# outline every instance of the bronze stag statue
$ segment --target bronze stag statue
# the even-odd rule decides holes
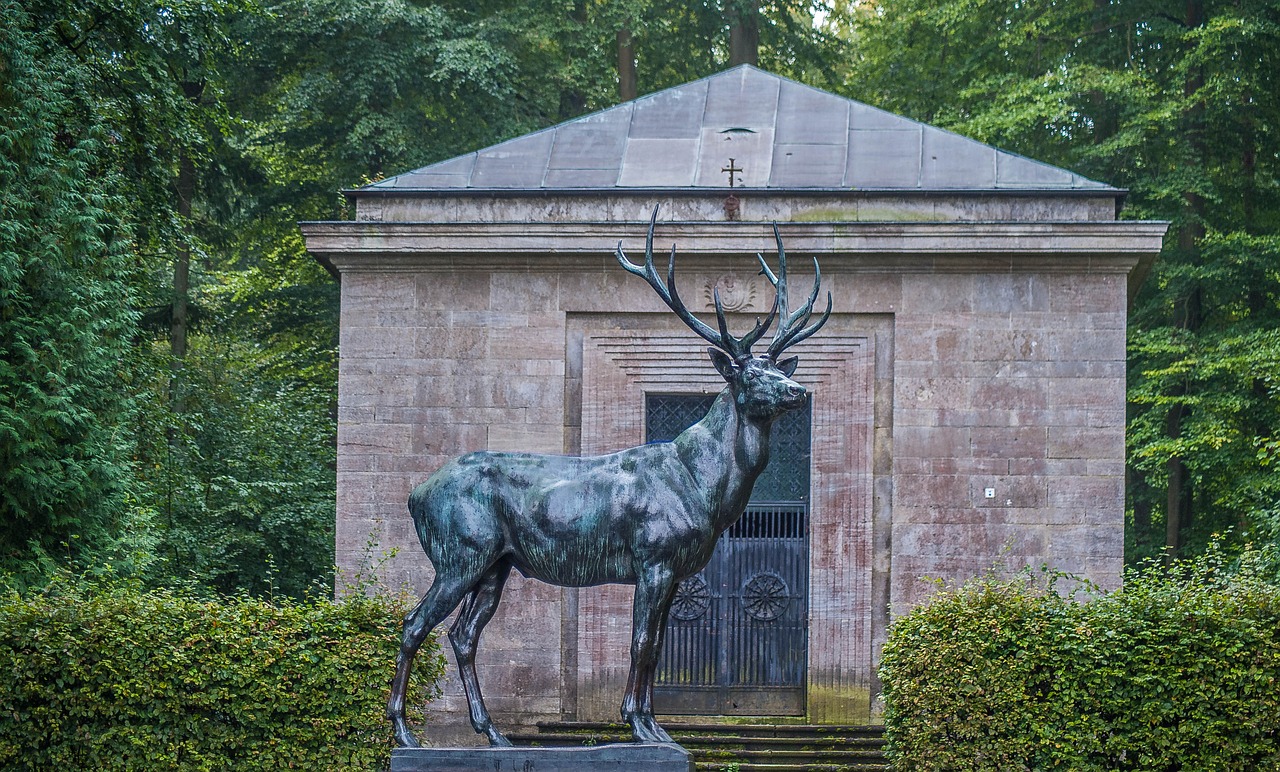
[[[493,725],[480,693],[474,662],[479,635],[494,614],[510,570],[559,586],[582,587],[611,583],[635,584],[630,672],[620,712],[639,742],[672,742],[655,720],[651,696],[669,610],[678,583],[706,567],[721,534],[742,516],[754,484],[768,461],[770,427],[781,414],[805,405],[808,390],[791,379],[797,358],[778,359],[784,350],[816,333],[831,315],[830,292],[825,313],[809,324],[821,282],[816,259],[813,289],[802,307],[788,311],[786,255],[775,224],[779,269],[776,275],[759,254],[762,273],[777,291],[768,317],[739,339],[730,335],[719,296],[714,296],[718,331],[696,318],[679,298],[674,277],[675,247],[671,252],[665,284],[654,267],[652,246],[657,212],[656,207],[647,232],[644,266],[634,265],[618,245],[616,257],[624,269],[643,278],[688,327],[712,344],[710,359],[727,384],[704,418],[670,442],[651,444],[593,458],[498,452],[473,452],[450,461],[412,492],[407,502],[421,543],[435,570],[434,582],[406,619],[387,711],[399,746],[418,747],[405,719],[405,698],[413,658],[429,632],[462,604],[450,633],[474,728],[494,745],[511,745]],[[750,352],[777,318],[775,334],[763,355]]]

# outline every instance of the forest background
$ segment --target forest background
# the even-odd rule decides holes
[[[1275,544],[1280,534],[1280,4],[1274,0],[1055,0],[881,0],[820,2],[736,0],[533,0],[524,3],[384,0],[0,0],[0,575],[20,589],[39,585],[60,568],[136,576],[147,583],[213,593],[298,596],[332,587],[338,280],[306,254],[295,222],[349,217],[341,190],[435,162],[744,62],[1126,188],[1125,218],[1173,221],[1164,250],[1130,312],[1127,559],[1193,555],[1221,532],[1227,545]]]

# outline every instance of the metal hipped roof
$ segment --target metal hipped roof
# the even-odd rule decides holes
[[[731,158],[737,187],[767,191],[1073,191],[1121,194],[1117,189],[1073,173],[757,69],[744,65],[363,187],[356,192],[384,193],[420,191],[456,192],[513,191],[619,192],[649,190],[726,189]]]

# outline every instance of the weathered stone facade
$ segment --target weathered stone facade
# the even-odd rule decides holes
[[[695,310],[710,311],[707,287],[733,285],[740,308],[731,316],[740,331],[768,309],[769,289],[754,267],[754,253],[774,251],[769,223],[777,221],[796,272],[816,254],[835,304],[825,330],[794,350],[802,362],[795,378],[814,390],[807,716],[813,722],[854,723],[873,718],[877,654],[890,619],[928,598],[930,577],[962,581],[996,564],[1049,564],[1111,586],[1119,581],[1123,556],[1125,325],[1129,287],[1160,246],[1165,224],[1115,221],[1118,191],[1094,183],[1062,189],[738,190],[741,222],[725,222],[723,187],[537,191],[387,186],[356,191],[357,221],[303,224],[309,249],[342,274],[337,560],[348,571],[361,564],[371,537],[379,550],[398,548],[385,577],[423,592],[432,577],[404,505],[409,491],[449,458],[478,448],[595,455],[643,442],[642,400],[646,391],[714,391],[722,386],[697,339],[641,283],[618,268],[611,251],[620,240],[632,256],[641,253],[648,214],[661,203],[657,242],[677,245],[681,293]],[[615,719],[628,666],[630,587],[560,589],[512,575],[498,614],[484,633],[477,664],[496,720],[507,727],[549,718]],[[460,686],[452,669],[428,736],[461,742],[471,736]]]

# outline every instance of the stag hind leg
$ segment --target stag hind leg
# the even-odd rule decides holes
[[[490,567],[464,598],[462,607],[449,635],[454,650],[468,703],[472,725],[476,732],[485,735],[492,746],[510,746],[511,742],[494,727],[483,701],[474,664],[474,658],[480,634],[495,612],[499,604],[503,588],[511,568],[510,560],[504,558]]]
[[[474,575],[464,576],[438,571],[436,577],[428,591],[414,609],[407,614],[404,620],[402,642],[396,661],[396,668],[387,709],[387,717],[391,720],[397,744],[402,747],[419,747],[419,743],[410,731],[405,718],[405,700],[413,660],[426,637],[458,604],[466,593],[477,583]]]
[[[643,570],[637,580],[633,612],[633,624],[630,672],[621,710],[623,720],[631,726],[635,739],[639,742],[673,743],[672,737],[656,723],[652,703],[652,692],[665,624],[676,584],[670,567],[650,565]]]

